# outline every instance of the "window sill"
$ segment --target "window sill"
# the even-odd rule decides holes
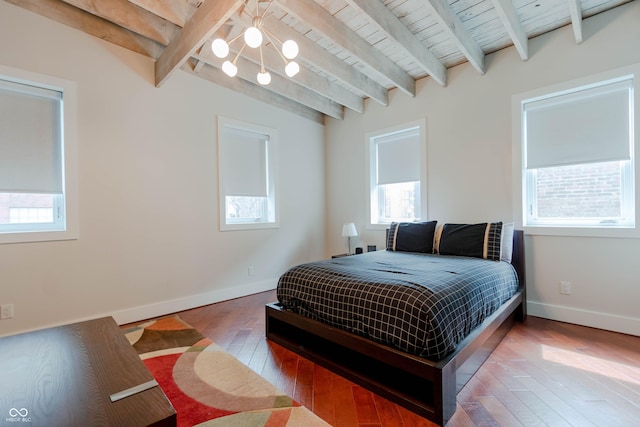
[[[271,222],[267,223],[245,223],[225,224],[221,224],[220,229],[221,232],[228,231],[253,230],[264,229],[272,229],[280,227],[279,222]]]
[[[26,243],[43,242],[56,241],[73,240],[77,240],[79,237],[77,232],[68,230],[66,231],[39,231],[27,232],[5,233],[0,233],[0,244]]]
[[[554,227],[544,226],[524,226],[523,228],[526,235],[556,236],[577,237],[592,237],[615,238],[640,238],[640,230],[636,227],[613,227],[609,228],[595,227],[572,227],[560,226]]]

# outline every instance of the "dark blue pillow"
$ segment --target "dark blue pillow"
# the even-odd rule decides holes
[[[442,255],[455,255],[482,258],[499,261],[501,256],[501,246],[502,222],[494,223],[464,224],[444,224],[439,238],[438,248],[435,250]]]
[[[427,222],[414,222],[392,223],[389,229],[387,239],[387,250],[394,251],[400,251],[430,253],[433,251],[433,242],[437,221],[431,221]]]

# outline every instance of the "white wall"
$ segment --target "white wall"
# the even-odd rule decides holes
[[[0,336],[17,332],[104,315],[114,315],[121,323],[274,288],[278,276],[291,265],[321,258],[325,252],[324,126],[253,100],[178,70],[160,89],[153,86],[153,61],[9,4],[0,1],[0,64],[77,82],[78,93],[79,187],[80,239],[72,241],[0,245],[0,304],[14,303],[15,319],[0,321]],[[218,231],[216,116],[220,115],[279,129],[280,229],[231,232]],[[254,276],[248,276],[248,266],[254,266]]]
[[[368,101],[364,115],[347,111],[345,121],[329,120],[327,124],[327,247],[330,253],[344,252],[344,240],[339,233],[343,222],[356,222],[363,244],[384,245],[384,232],[365,229],[367,180],[364,134],[426,117],[428,156],[428,218],[446,222],[513,221],[512,171],[511,102],[513,95],[640,62],[640,1],[625,5],[583,21],[584,43],[576,45],[570,25],[529,41],[529,61],[523,62],[513,47],[486,56],[487,73],[480,76],[468,63],[448,70],[448,87],[442,87],[429,78],[419,81],[415,99],[394,90],[387,108]],[[538,316],[640,335],[640,282],[640,239],[579,238],[541,236],[526,236],[529,312]],[[559,281],[569,281],[573,283],[572,295],[559,295]]]

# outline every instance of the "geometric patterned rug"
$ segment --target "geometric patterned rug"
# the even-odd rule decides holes
[[[292,427],[296,426],[313,427],[325,427],[330,425],[282,392],[226,351],[176,316],[172,316],[134,326],[123,331],[176,410],[178,426],[224,427]]]

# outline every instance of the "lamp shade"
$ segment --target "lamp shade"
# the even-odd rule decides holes
[[[229,46],[228,44],[225,40],[218,38],[212,42],[211,48],[212,47],[213,54],[219,58],[225,58],[229,53]]]
[[[284,56],[288,59],[293,59],[297,56],[299,52],[299,48],[297,43],[293,40],[288,40],[283,43],[282,48],[282,52]]]
[[[269,72],[263,71],[257,74],[257,80],[260,84],[264,85],[268,85],[271,81],[271,76]]]
[[[248,46],[252,48],[256,48],[261,45],[263,40],[263,36],[260,30],[257,27],[253,26],[246,29],[244,36],[244,40]]]
[[[298,65],[296,61],[291,61],[286,65],[285,70],[285,72],[288,77],[294,77],[300,70],[299,63]]]
[[[358,234],[354,223],[346,223],[343,225],[342,232],[342,236],[345,237],[350,237],[357,236]]]
[[[223,63],[222,68],[223,72],[229,76],[234,78],[238,71],[237,66],[230,61],[229,61],[228,60]]]

